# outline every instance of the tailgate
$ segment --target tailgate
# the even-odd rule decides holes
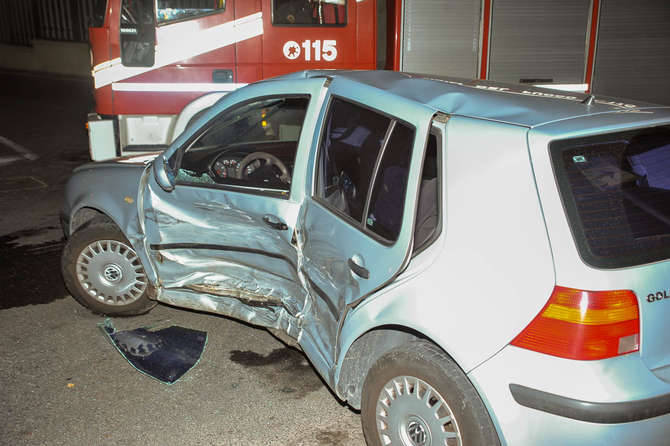
[[[655,126],[627,131],[555,141],[550,144],[551,157],[563,204],[580,257],[588,265],[608,275],[608,281],[620,289],[632,289],[637,296],[640,314],[640,352],[645,363],[661,378],[670,382],[670,342],[666,341],[670,309],[670,213],[670,126]]]

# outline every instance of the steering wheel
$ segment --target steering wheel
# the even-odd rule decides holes
[[[281,175],[278,180],[286,184],[290,184],[291,177],[288,169],[280,159],[274,155],[266,152],[253,152],[245,157],[239,162],[236,173],[238,179],[244,179],[248,178],[249,173],[247,169],[251,164],[257,161],[265,161],[265,167],[275,167],[280,171]]]

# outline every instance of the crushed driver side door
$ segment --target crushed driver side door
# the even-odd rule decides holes
[[[253,324],[282,330],[294,337],[298,336],[297,318],[308,297],[297,273],[298,256],[294,236],[294,230],[304,195],[307,160],[320,103],[324,79],[302,79],[261,83],[247,87],[224,98],[200,122],[209,121],[198,129],[179,147],[174,147],[164,155],[173,165],[177,183],[172,191],[164,191],[151,176],[144,193],[144,219],[148,250],[159,279],[159,300],[172,305],[231,316]]]

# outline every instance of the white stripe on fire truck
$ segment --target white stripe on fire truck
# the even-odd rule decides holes
[[[590,85],[585,83],[583,84],[533,84],[534,87],[545,88],[571,92],[576,92],[583,93],[587,91]]]
[[[112,83],[112,90],[116,91],[135,92],[201,92],[232,91],[247,85],[246,83],[132,83],[128,82],[116,83]]]
[[[155,64],[151,67],[126,67],[121,64],[120,57],[97,65],[93,68],[92,73],[94,80],[95,88],[99,88],[190,58],[252,38],[263,34],[262,12],[258,12],[248,16],[203,30],[187,34],[181,34],[176,38],[171,39],[167,36],[158,35],[159,42],[156,46]]]

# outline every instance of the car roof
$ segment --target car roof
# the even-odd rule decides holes
[[[325,77],[346,79],[382,91],[387,94],[396,95],[428,106],[439,112],[502,122],[529,127],[535,127],[549,123],[581,116],[590,116],[605,113],[618,113],[658,107],[658,105],[629,100],[597,96],[592,97],[588,94],[568,92],[536,87],[482,80],[476,80],[389,71],[351,71],[329,70],[309,70],[273,78],[280,79]]]

